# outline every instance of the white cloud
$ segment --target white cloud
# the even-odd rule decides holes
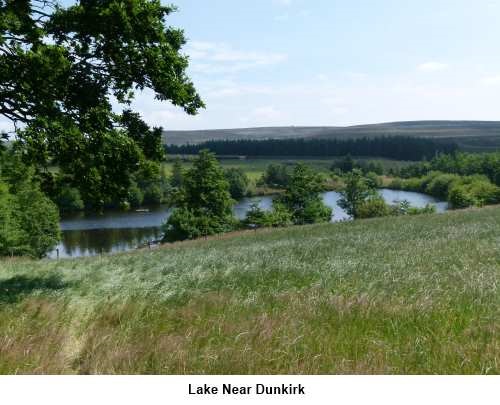
[[[434,61],[431,61],[420,64],[417,68],[418,70],[424,72],[434,72],[446,70],[449,68],[449,65],[445,63]]]
[[[215,98],[238,97],[246,95],[254,94],[261,95],[269,95],[274,93],[274,89],[268,86],[260,85],[237,84],[235,83],[228,83],[219,87],[213,88],[203,93],[208,99]]]
[[[272,105],[270,106],[264,106],[255,108],[252,112],[252,116],[258,121],[263,121],[273,123],[273,122],[281,120],[285,118],[285,114],[277,109]]]
[[[223,43],[217,43],[193,41],[186,47],[186,52],[190,57],[192,61],[191,67],[194,72],[207,74],[218,73],[231,73],[266,66],[274,65],[282,62],[287,59],[287,55],[282,53],[259,51],[246,51],[238,50],[227,44]]]
[[[487,85],[496,86],[500,85],[500,75],[494,75],[496,76],[491,76],[483,78],[481,81],[482,84]]]

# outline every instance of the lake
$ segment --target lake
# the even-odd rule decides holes
[[[162,234],[160,226],[168,217],[170,210],[167,206],[150,207],[148,212],[138,211],[106,211],[102,214],[78,213],[64,216],[61,220],[62,240],[55,250],[48,255],[53,258],[57,257],[56,249],[59,249],[59,258],[70,257],[92,256],[100,254],[121,252],[133,249],[150,241],[160,239]],[[388,203],[406,200],[414,207],[423,207],[427,204],[434,204],[439,213],[447,210],[448,204],[425,194],[387,189],[382,189],[378,191]],[[262,209],[271,209],[273,196],[259,197],[245,198],[239,201],[234,207],[234,212],[236,217],[243,219],[252,204],[257,202]],[[331,191],[323,194],[324,203],[333,209],[332,222],[349,219],[348,215],[337,205],[337,201],[340,197],[339,193]]]

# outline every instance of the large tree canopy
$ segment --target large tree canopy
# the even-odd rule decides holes
[[[137,169],[143,159],[158,160],[162,158],[160,129],[150,130],[137,114],[128,110],[122,113],[113,113],[112,100],[126,107],[134,99],[134,92],[150,88],[158,100],[167,100],[193,115],[204,105],[186,73],[188,58],[180,51],[185,42],[183,31],[166,26],[166,18],[176,7],[161,5],[160,0],[81,0],[68,7],[63,7],[55,1],[43,0],[0,0],[0,114],[12,121],[17,128],[16,138],[26,160],[36,165],[41,173],[50,178],[49,165],[56,164],[95,205],[102,204],[103,195],[120,196],[126,192],[131,174]]]

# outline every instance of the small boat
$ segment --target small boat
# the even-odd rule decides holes
[[[150,212],[150,210],[146,208],[142,208],[144,209],[137,209],[134,211],[139,212]]]

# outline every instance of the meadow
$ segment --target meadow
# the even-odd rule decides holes
[[[500,206],[413,217],[400,217],[245,232],[116,255],[70,260],[47,260],[7,259],[0,262],[0,373],[131,374],[213,374],[499,374],[500,358]]]

